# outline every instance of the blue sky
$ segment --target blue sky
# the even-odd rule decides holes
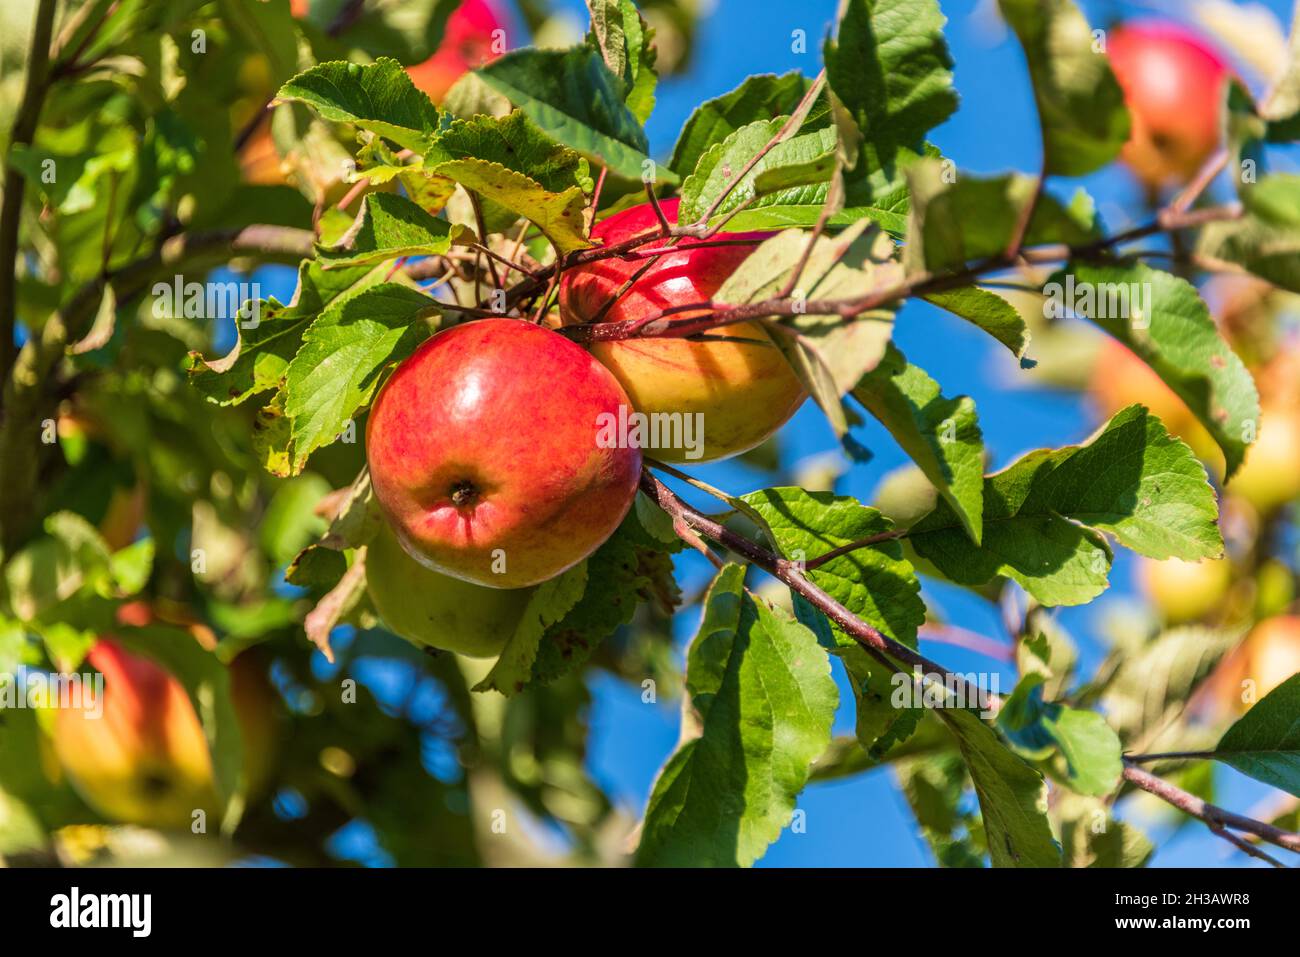
[[[931,373],[949,395],[964,393],[976,399],[981,425],[996,468],[1034,447],[1072,443],[1091,432],[1097,420],[1078,396],[1033,389],[1007,389],[1018,372],[1003,349],[969,325],[923,303],[909,303],[899,314],[895,338],[908,357]],[[988,2],[942,2],[962,108],[930,138],[966,172],[989,173],[1014,169],[1036,172],[1040,153],[1036,117],[1020,49],[987,12]],[[798,69],[811,76],[820,68],[820,43],[834,17],[836,0],[718,0],[714,14],[701,24],[694,66],[687,75],[662,82],[648,129],[654,153],[666,157],[685,119],[699,102],[734,88],[750,73]],[[784,833],[759,866],[925,866],[932,861],[887,770],[852,780],[810,787],[798,802],[807,819],[806,834]],[[616,802],[636,817],[644,806],[655,772],[677,742],[677,703],[642,704],[639,689],[598,673],[592,680],[590,770]],[[1169,821],[1149,829],[1160,848],[1156,865],[1239,865],[1251,863],[1198,826],[1184,827],[1168,844]],[[1094,604],[1062,613],[1061,620],[1080,642],[1085,668],[1101,656],[1098,617],[1121,607],[1133,572],[1130,557],[1119,551],[1109,592]],[[906,460],[882,428],[869,424],[855,433],[873,451],[872,461],[851,468],[838,483],[836,491],[867,499],[882,476]],[[1108,170],[1083,180],[1110,229],[1122,228],[1143,214],[1139,193],[1120,171]],[[953,623],[996,636],[1000,627],[990,607],[954,588],[926,585],[926,595]],[[809,403],[782,432],[787,457],[793,461],[838,447],[819,412]],[[1182,3],[1084,3],[1094,26],[1121,15],[1180,14]],[[1268,793],[1266,788],[1221,768],[1219,799],[1246,811]],[[761,479],[741,466],[722,462],[697,471],[705,480],[734,492],[751,491]],[[997,663],[947,645],[924,649],[956,670],[990,672]],[[687,583],[702,583],[709,570],[693,553],[681,559],[679,569]],[[268,293],[290,295],[292,276],[267,270],[261,275]],[[842,685],[838,733],[849,733],[852,725],[851,695]],[[339,849],[359,852],[368,839],[360,827]],[[683,648],[699,617],[694,611],[679,622]],[[806,31],[808,53],[793,53],[791,39],[793,30]],[[1284,24],[1290,17],[1288,0],[1267,0]],[[586,22],[581,0],[565,0],[577,17]],[[1011,688],[1015,674],[1003,671],[1002,689]],[[1064,196],[1077,184],[1063,183]]]

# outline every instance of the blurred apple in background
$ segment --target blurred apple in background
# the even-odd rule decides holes
[[[1223,59],[1209,44],[1187,28],[1168,22],[1140,22],[1118,26],[1108,33],[1107,53],[1133,119],[1130,136],[1121,153],[1121,159],[1150,189],[1191,178],[1219,145],[1220,117],[1228,71]]]
[[[504,51],[504,43],[498,43],[498,30],[504,30],[504,19],[489,0],[464,0],[448,17],[443,37],[434,55],[419,64],[408,66],[406,70],[416,87],[424,91],[436,103],[441,103],[450,88],[464,73],[494,59]],[[282,158],[274,143],[268,121],[263,121],[248,139],[240,153],[241,174],[245,182],[257,185],[285,185],[287,181]],[[291,0],[291,14],[297,18],[308,16],[311,0]]]
[[[104,675],[102,715],[97,718],[92,710],[60,707],[55,714],[53,737],[55,752],[78,794],[101,815],[121,823],[179,829],[189,826],[196,808],[212,812],[216,803],[210,754],[202,728],[185,690],[173,676],[152,660],[125,650],[113,640],[102,639],[90,650],[86,661]]]
[[[495,31],[504,29],[502,19],[493,5],[485,0],[464,0],[448,19],[443,39],[434,55],[424,62],[407,68],[407,72],[416,86],[425,92],[436,103],[441,103],[451,86],[465,73],[494,59],[504,51],[504,45],[496,43]]]
[[[1211,436],[1179,396],[1138,356],[1119,342],[1108,337],[1103,342],[1095,364],[1089,386],[1091,396],[1103,419],[1107,419],[1120,410],[1136,403],[1142,404],[1160,419],[1170,433],[1182,439],[1221,477],[1224,467],[1222,454]]]
[[[1247,451],[1244,464],[1226,486],[1229,493],[1250,503],[1260,515],[1268,515],[1300,497],[1300,411],[1290,408],[1266,407],[1261,413],[1259,435]]]
[[[1196,562],[1187,562],[1176,559],[1161,561],[1141,559],[1138,566],[1138,580],[1143,591],[1163,614],[1165,621],[1171,624],[1180,624],[1202,619],[1218,608],[1226,597],[1231,580],[1231,561],[1226,558]]]
[[[1240,645],[1224,659],[1207,682],[1203,693],[1209,700],[1211,707],[1222,713],[1239,715],[1300,670],[1300,616],[1280,615],[1259,622]]]
[[[75,790],[95,811],[115,822],[173,829],[189,828],[194,810],[216,813],[217,803],[212,764],[207,740],[189,697],[180,682],[157,661],[127,649],[113,637],[104,637],[92,647],[85,660],[105,677],[101,714],[74,708],[56,708],[52,725],[53,748]],[[241,734],[246,795],[257,796],[270,784],[275,766],[278,714],[275,694],[256,651],[245,651],[230,665],[231,697]],[[143,627],[162,621],[184,627],[203,645],[216,642],[210,629],[188,617],[137,600],[119,607],[116,620],[125,627]]]

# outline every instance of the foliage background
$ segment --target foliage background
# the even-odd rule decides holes
[[[912,301],[901,312],[894,337],[906,354],[943,384],[945,395],[967,394],[976,400],[993,471],[1034,447],[1064,445],[1086,437],[1099,419],[1080,395],[1029,388],[1003,350],[973,327],[928,304]],[[1036,171],[1041,142],[1020,48],[985,0],[944,0],[945,35],[955,61],[955,82],[963,107],[929,137],[966,172]],[[717,0],[699,25],[691,67],[683,74],[662,80],[648,129],[653,155],[665,156],[691,109],[703,100],[730,90],[753,72],[817,71],[820,40],[834,19],[836,0]],[[759,865],[928,865],[931,857],[887,769],[839,782],[809,785],[798,803],[807,815],[807,833],[784,832]],[[618,808],[634,819],[642,811],[655,773],[678,739],[677,701],[642,704],[639,688],[603,672],[591,673],[587,770]],[[367,648],[350,666],[386,710],[437,711],[444,702],[436,685],[412,684],[417,670],[406,647],[389,636],[351,636]],[[1158,847],[1155,866],[1198,864],[1259,865],[1232,851],[1198,824],[1161,809],[1151,835]],[[1133,601],[1131,552],[1118,548],[1109,591],[1092,605],[1058,610],[1059,619],[1079,641],[1085,672],[1101,658],[1100,622]],[[815,471],[838,446],[819,411],[809,402],[780,435],[780,468],[791,473]],[[880,424],[870,420],[857,434],[876,456],[838,475],[834,490],[868,501],[880,477],[906,460]],[[1116,166],[1083,179],[1111,230],[1118,231],[1143,219],[1141,191]],[[951,622],[985,634],[1001,631],[991,607],[959,590],[925,580],[927,605],[942,610]],[[367,864],[393,863],[368,823],[354,819],[329,841],[332,854]],[[1218,803],[1247,810],[1269,789],[1216,764]],[[737,492],[771,483],[770,477],[735,462],[699,468],[700,479]],[[1101,26],[1114,16],[1146,13],[1186,14],[1187,3],[1081,3],[1091,22]],[[998,663],[954,647],[928,648],[957,672],[999,670]],[[255,274],[264,294],[287,300],[294,290],[294,269],[268,266]],[[699,556],[691,552],[677,557],[682,587],[688,594],[704,585],[710,570]],[[426,740],[425,766],[450,773],[451,755],[437,737]],[[698,621],[695,608],[673,622],[679,653]],[[838,735],[852,731],[852,695],[842,686]],[[290,793],[276,800],[276,814],[287,823],[301,810]],[[580,0],[554,4],[572,11],[575,35],[582,31],[586,15]],[[210,354],[223,354],[233,341],[231,328],[217,329]],[[311,652],[310,671],[321,680],[335,673],[319,653]],[[535,836],[543,845],[563,846],[561,832],[540,826]],[[796,28],[806,31],[808,53],[793,53],[789,37]],[[1288,0],[1269,0],[1265,3],[1284,24],[1291,14]],[[1002,690],[1014,687],[1015,673],[1002,667]],[[1294,155],[1276,164],[1275,169],[1295,169]],[[1183,826],[1183,835],[1164,840],[1172,826]],[[342,633],[334,645],[346,649],[350,636]],[[244,278],[218,270],[213,279]]]

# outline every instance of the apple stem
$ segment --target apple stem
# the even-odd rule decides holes
[[[475,503],[479,496],[477,487],[470,480],[462,480],[452,485],[450,497],[453,504],[459,508],[467,507]]]

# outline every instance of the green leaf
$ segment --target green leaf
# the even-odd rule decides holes
[[[1197,242],[1197,254],[1206,259],[1236,265],[1271,283],[1291,292],[1300,292],[1300,232],[1294,224],[1279,225],[1257,215],[1249,215],[1235,221],[1209,223],[1202,229]]]
[[[980,287],[971,286],[963,288],[928,294],[925,300],[972,323],[986,332],[1009,349],[1021,362],[1022,368],[1034,364],[1025,358],[1031,336],[1025,321],[1013,305],[1001,296]]]
[[[1052,836],[1046,812],[1046,789],[1042,776],[1003,745],[994,732],[973,713],[959,708],[944,708],[936,711],[956,736],[959,748],[969,770],[979,802],[991,861],[995,867],[1060,867],[1061,851]]]
[[[1300,226],[1300,174],[1275,173],[1263,177],[1257,183],[1249,185],[1243,184],[1239,191],[1246,209],[1259,220],[1277,226]]]
[[[1241,637],[1241,632],[1190,626],[1168,630],[1141,648],[1117,650],[1113,655],[1115,668],[1101,696],[1101,704],[1127,747],[1133,749],[1149,743],[1181,714],[1193,692]]]
[[[1066,763],[1066,784],[1072,791],[1100,797],[1113,791],[1122,771],[1120,738],[1100,713],[1067,707],[1055,702],[1045,702],[1042,697],[1045,678],[1040,674],[1029,674],[1022,678],[999,712],[998,723],[1012,744],[1030,757],[1041,760],[1044,751],[1058,750]]]
[[[722,142],[742,127],[771,117],[792,114],[807,92],[810,82],[795,70],[783,75],[765,74],[748,77],[739,87],[724,95],[705,102],[696,108],[684,126],[674,147],[670,167],[684,176],[695,170],[701,157],[713,146]]]
[[[921,154],[926,133],[949,117],[957,108],[957,96],[952,87],[952,61],[941,33],[945,20],[936,0],[847,0],[835,40],[827,43],[824,53],[828,83],[863,135],[862,159],[868,170],[882,170],[892,176],[903,151]]]
[[[1190,560],[1219,555],[1223,544],[1217,525],[1218,503],[1202,468],[1186,445],[1168,435],[1161,423],[1140,406],[1131,406],[1117,414],[1084,445],[1032,452],[985,481],[983,542],[975,547],[946,499],[911,529],[908,538],[914,550],[955,583],[978,587],[999,575],[1013,578],[1044,605],[1080,604],[1095,598],[1106,586],[1111,557],[1102,530],[1115,535],[1122,544],[1151,558],[1177,557]]]
[[[1258,702],[1223,735],[1214,751],[1215,758],[1256,779],[1300,797],[1300,674],[1295,674]]]
[[[476,75],[492,89],[507,98],[553,139],[626,179],[639,179],[645,169],[651,168],[646,137],[635,115],[625,106],[623,82],[607,68],[598,51],[584,45],[562,51],[530,49],[511,52],[477,70]],[[677,182],[674,174],[659,166],[656,177],[662,182]]]
[[[46,516],[42,524],[44,533],[13,554],[4,567],[3,595],[13,615],[22,622],[29,622],[53,612],[63,602],[81,592],[107,598],[126,597],[139,591],[147,579],[152,566],[153,542],[147,539],[112,554],[98,530],[82,516],[70,511],[59,511]]]
[[[1300,15],[1293,18],[1290,35],[1288,61],[1280,76],[1276,77],[1268,95],[1260,107],[1259,115],[1270,121],[1271,130],[1276,129],[1280,139],[1294,139],[1300,137]]]
[[[313,450],[334,439],[374,394],[384,367],[409,355],[431,330],[420,320],[437,308],[436,300],[406,286],[384,282],[328,307],[303,335],[303,346],[289,366],[285,380],[284,411],[292,421],[292,466],[295,473],[300,470]]]
[[[425,158],[425,171],[455,180],[493,203],[536,224],[562,252],[587,247],[585,213],[588,193],[593,189],[587,162],[572,150],[556,144],[519,110],[502,117],[481,116],[454,122],[439,136]]]
[[[190,352],[186,366],[191,383],[211,401],[221,405],[239,404],[252,395],[279,387],[293,357],[301,346],[303,331],[333,301],[379,280],[383,272],[367,267],[326,270],[318,260],[304,260],[299,266],[297,288],[289,303],[282,304],[273,298],[262,300],[247,321],[236,324],[238,337],[235,347],[222,359],[208,361],[198,352]]]
[[[439,124],[439,113],[429,97],[415,86],[400,63],[390,58],[381,57],[372,65],[362,65],[345,61],[334,61],[318,64],[288,80],[277,93],[277,100],[302,102],[312,108],[324,119],[336,122],[348,122],[381,135],[403,147],[421,153]]]
[[[843,436],[849,428],[840,400],[881,359],[892,332],[894,307],[885,305],[848,320],[838,315],[801,314],[768,324],[775,340],[810,393],[826,413],[837,434]],[[819,237],[807,259],[793,295],[809,300],[853,298],[892,286],[902,279],[897,264],[890,259],[893,251],[891,240],[864,220],[834,238]],[[771,299],[785,284],[807,248],[808,236],[800,231],[788,230],[762,243],[732,274],[714,296],[715,300],[734,305]]]
[[[1063,866],[1070,867],[1112,868],[1143,868],[1154,852],[1154,846],[1144,833],[1129,823],[1114,817],[1105,801],[1063,791],[1055,795],[1050,814],[1058,826],[1063,853]]]
[[[404,256],[442,255],[448,252],[452,244],[461,240],[470,231],[465,227],[434,217],[406,198],[395,194],[377,192],[365,195],[360,212],[351,228],[332,246],[317,246],[317,257],[329,267],[383,262]]]
[[[896,763],[895,770],[899,785],[915,817],[922,836],[930,847],[940,867],[983,867],[986,850],[983,846],[982,833],[978,817],[962,807],[969,777],[964,761],[958,751],[951,750]]]
[[[1103,53],[1098,50],[1088,22],[1072,0],[998,0],[1002,14],[1017,35],[1026,54],[1042,131],[1045,173],[1051,175],[1081,176],[1112,162],[1129,136],[1129,117],[1120,88]]]
[[[844,606],[888,636],[914,648],[917,629],[925,620],[925,608],[919,596],[920,585],[897,540],[884,540],[836,557],[808,572],[811,579]],[[740,497],[760,515],[776,539],[773,543],[785,558],[807,562],[837,548],[891,531],[894,525],[877,510],[860,504],[855,498],[824,492],[811,492],[795,487],[776,487],[750,493]],[[843,634],[841,643],[859,647],[856,641]]]
[[[644,124],[654,108],[657,77],[654,68],[657,52],[651,43],[654,31],[645,23],[632,0],[588,0],[587,5],[591,15],[591,30],[587,39],[600,51],[609,71],[622,80],[627,91],[625,102],[637,120]]]
[[[679,222],[697,222],[725,193],[711,220],[715,221],[741,206],[752,206],[756,199],[793,188],[828,182],[835,168],[836,131],[829,127],[784,139],[769,150],[732,186],[733,179],[779,135],[789,118],[784,116],[747,124],[707,150],[700,158],[693,172],[683,182]]]
[[[827,747],[838,696],[826,654],[808,629],[749,597],[744,588],[744,568],[733,564],[721,569],[704,600],[704,618],[688,652],[687,689],[690,700],[684,705],[682,743],[661,770],[649,799],[636,860],[642,866],[748,866],[762,855],[791,819],[796,798],[808,780],[811,764]]]
[[[1224,452],[1228,478],[1236,472],[1258,431],[1259,401],[1255,384],[1244,364],[1223,339],[1196,289],[1187,281],[1138,262],[1111,265],[1071,264],[1067,271],[1055,274],[1044,288],[1049,303],[1064,304],[1066,310],[1089,319],[1133,350],[1182,398]]]
[[[942,272],[976,260],[1002,254],[1010,243],[1015,225],[1037,190],[1034,178],[1015,173],[986,179],[960,173],[954,182],[942,163],[928,158],[911,164],[906,173],[912,192],[907,241],[902,257],[909,274]],[[1068,208],[1047,193],[1038,198],[1024,240],[1025,246],[1052,243],[1079,244],[1096,239],[1099,235],[1090,203],[1077,199]]]
[[[887,636],[915,648],[917,630],[926,618],[916,575],[897,541],[884,541],[843,554],[807,572],[811,580],[857,616]],[[844,545],[887,534],[894,526],[885,516],[850,497],[789,487],[764,489],[741,497],[760,516],[778,551],[789,559],[808,562]],[[912,732],[920,715],[920,710],[895,707],[891,699],[893,672],[866,654],[857,642],[797,596],[794,604],[799,620],[814,630],[823,645],[843,660],[853,684],[857,708],[856,732],[863,747],[880,754]]]
[[[540,644],[547,629],[568,614],[582,598],[588,584],[588,568],[585,560],[554,578],[540,584],[529,598],[521,620],[491,670],[472,690],[480,692],[494,690],[508,696],[523,690],[530,680]]]
[[[927,373],[912,364],[891,343],[880,363],[853,388],[853,396],[886,427],[960,518],[967,533],[977,545],[982,538],[984,447],[973,400],[965,396],[947,400],[940,393],[939,385]]]
[[[654,601],[664,613],[671,613],[680,601],[680,595],[673,577],[672,554],[683,547],[674,533],[670,542],[641,529],[637,515],[629,515],[611,537],[587,560],[588,576],[587,587],[580,600],[560,619],[547,628],[532,669],[532,681],[547,685],[582,667],[602,642],[631,621],[641,600]],[[638,504],[644,497],[638,493]]]
[[[320,475],[308,474],[289,480],[276,489],[262,517],[259,530],[259,540],[263,549],[278,567],[288,562],[326,529],[325,520],[316,514],[316,508],[324,497],[332,491],[329,482]]]

